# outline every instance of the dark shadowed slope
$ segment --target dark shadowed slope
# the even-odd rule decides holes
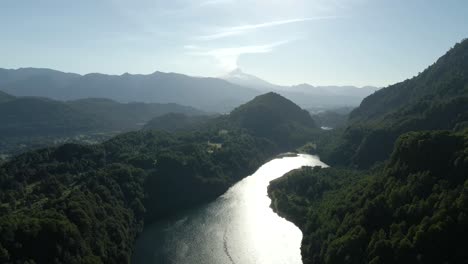
[[[468,231],[468,130],[462,132],[435,131],[427,132],[411,132],[400,137],[396,145],[392,156],[388,163],[371,171],[360,171],[332,168],[305,168],[294,171],[270,184],[269,193],[273,200],[272,207],[281,215],[294,222],[304,234],[301,249],[304,264],[324,263],[464,263],[468,258],[468,254],[466,250]]]
[[[5,137],[30,136],[61,136],[84,132],[95,131],[103,129],[107,124],[89,115],[84,114],[63,102],[53,100],[45,98],[31,97],[20,97],[0,104],[0,123],[2,124],[0,128],[0,136]]]
[[[192,115],[198,115],[204,112],[190,107],[173,104],[141,103],[120,103],[107,99],[83,99],[74,101],[64,102],[45,98],[35,97],[17,97],[7,96],[2,98],[10,98],[10,99],[0,103],[0,121],[2,125],[0,128],[0,135],[4,137],[19,137],[32,136],[36,137],[45,136],[51,137],[56,136],[70,136],[82,133],[97,132],[124,131],[140,129],[146,122],[155,117],[171,112]]]
[[[187,131],[196,129],[201,127],[211,120],[215,118],[215,116],[206,116],[202,115],[198,116],[189,116],[182,113],[169,113],[164,115],[156,117],[152,119],[145,125],[143,129],[148,130],[161,130],[169,132],[183,131]]]
[[[309,113],[298,106],[289,100],[276,93],[271,92],[264,95],[258,96],[249,102],[233,110],[229,116],[229,121],[241,127],[246,129],[255,135],[268,138],[280,145],[290,147],[304,140],[304,138],[309,136],[311,131],[316,128],[315,124]]]
[[[6,102],[11,100],[15,98],[15,97],[4,92],[0,91],[0,103]]]
[[[121,130],[138,129],[142,127],[147,122],[153,118],[170,113],[178,113],[188,115],[200,115],[205,113],[190,106],[184,106],[172,103],[163,104],[157,103],[120,103],[109,99],[97,98],[89,98],[72,101],[68,101],[67,104],[79,111],[95,117],[101,120],[107,120],[113,128]]]
[[[382,161],[389,157],[396,138],[404,132],[421,130],[450,129],[466,125],[468,118],[468,39],[456,45],[436,62],[416,77],[380,90],[365,99],[360,106],[350,113],[349,125],[344,133],[343,138],[337,145],[330,155],[324,155],[328,162],[335,164],[354,164],[360,167],[368,167],[378,161]]]
[[[323,146],[319,146],[319,153],[332,162],[335,168],[301,168],[270,184],[269,194],[273,199],[272,207],[300,227],[304,235],[301,250],[304,263],[464,263],[468,258],[466,249],[468,224],[468,93],[468,40],[457,45],[424,72],[414,78],[384,89],[365,99],[359,108],[352,112],[349,125],[343,134],[337,133],[334,141],[328,141],[329,145],[337,144],[329,157]]]
[[[229,118],[233,121],[238,122],[244,127],[251,129],[256,132],[260,132],[263,126],[267,128],[285,123],[298,123],[305,126],[311,127],[315,127],[315,124],[307,111],[302,109],[291,101],[275,93],[271,92],[266,94],[255,97],[255,98],[247,103],[240,106],[232,111]]]

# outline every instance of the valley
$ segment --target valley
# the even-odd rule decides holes
[[[73,43],[12,53],[0,51],[8,63],[34,61],[33,65],[63,65],[86,72],[99,68],[109,73],[74,73],[44,68],[0,68],[0,263],[15,264],[68,263],[72,264],[139,263],[263,263],[327,264],[342,263],[467,263],[468,229],[468,39],[464,39],[447,50],[445,45],[455,37],[420,42],[416,50],[406,38],[436,35],[415,34],[408,26],[397,38],[382,38],[378,35],[400,27],[379,28],[389,9],[379,9],[370,16],[314,16],[226,26],[218,25],[191,31],[189,26],[202,26],[189,20],[185,10],[216,20],[214,9],[221,5],[236,6],[235,1],[208,1],[188,3],[177,1],[157,12],[152,2],[144,4],[145,12],[157,15],[136,20],[132,13],[139,5],[123,8],[124,3],[99,3],[107,8],[98,12],[97,20],[86,21],[63,8],[64,18],[43,15],[54,22],[55,31],[68,34],[86,23],[86,35],[97,29],[100,33],[84,41],[83,32],[68,36]],[[10,51],[41,39],[35,31],[11,24],[21,35],[5,40]],[[44,8],[34,12],[23,5],[20,9],[32,11],[19,22],[27,24],[53,9]],[[241,70],[239,65],[260,65],[253,71],[285,85],[279,85]],[[328,39],[314,33],[330,27],[341,32],[339,39]],[[272,36],[263,33],[286,28],[299,23],[318,23]],[[397,14],[406,18],[396,21],[402,23],[424,13],[404,8]],[[162,69],[182,69],[188,74],[147,70],[156,65]],[[119,73],[123,65],[148,74]],[[248,15],[264,2],[240,9]],[[458,28],[442,25],[444,36],[451,34]],[[56,22],[69,18],[75,21],[70,28]],[[77,2],[75,11],[96,10]],[[270,44],[246,45],[257,39],[269,40]],[[122,35],[126,37],[103,47],[102,43]],[[229,38],[248,37],[231,47]],[[199,35],[172,39],[183,31]],[[363,27],[369,29],[359,39],[354,32]],[[117,19],[106,21],[105,13],[119,14]],[[300,44],[310,35],[318,38],[307,45]],[[266,58],[274,52],[285,52],[274,60]],[[385,87],[352,84],[386,83]],[[433,55],[442,50],[447,51],[435,61]],[[266,57],[256,59],[243,58],[246,54]],[[346,12],[346,4],[331,8]],[[222,20],[234,17],[230,9]],[[144,24],[145,32],[132,33]],[[64,46],[70,52],[70,57],[63,56]],[[345,85],[322,85],[331,81]],[[230,45],[216,48],[215,42]],[[278,14],[290,10],[284,6]],[[10,45],[17,38],[23,42]]]

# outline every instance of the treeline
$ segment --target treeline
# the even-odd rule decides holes
[[[468,258],[467,246],[468,228],[468,180],[466,174],[468,170],[468,129],[463,132],[436,131],[432,132],[411,132],[400,137],[389,161],[368,171],[332,168],[305,168],[294,171],[271,183],[268,194],[273,198],[272,208],[299,226],[304,235],[301,248],[303,263],[465,263]]]

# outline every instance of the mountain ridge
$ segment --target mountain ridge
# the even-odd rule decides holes
[[[0,69],[0,90],[16,96],[41,96],[59,100],[74,100],[92,97],[107,98],[122,102],[171,103],[176,103],[215,112],[224,112],[239,104],[244,103],[260,93],[255,90],[239,86],[220,79],[207,77],[192,77],[184,74],[155,72],[151,74],[131,74],[113,75],[97,73],[92,73],[83,75],[66,73],[47,69],[24,68],[15,70]]]
[[[38,96],[47,97],[58,100],[74,100],[92,97],[107,98],[126,103],[134,101],[150,103],[176,103],[194,107],[205,111],[226,113],[237,106],[267,91],[274,91],[279,93],[303,107],[318,106],[325,108],[330,108],[344,106],[357,106],[365,96],[374,91],[373,90],[348,87],[329,86],[322,89],[312,86],[281,86],[270,83],[252,75],[246,74],[239,70],[233,74],[241,74],[256,83],[230,81],[223,79],[211,77],[195,77],[178,73],[166,73],[158,71],[148,74],[135,74],[125,73],[118,75],[96,73],[80,74],[60,72],[56,70],[41,68],[22,68],[18,69],[0,69],[0,90],[16,96]]]
[[[247,103],[239,106],[230,113],[228,117],[229,121],[248,131],[252,134],[259,137],[263,137],[273,141],[285,149],[298,147],[298,144],[304,144],[314,131],[318,128],[308,111],[301,108],[295,103],[279,94],[270,92],[256,97]]]
[[[323,156],[329,163],[337,165],[352,164],[363,168],[371,166],[375,163],[387,159],[391,153],[395,141],[401,134],[411,131],[447,129],[451,130],[468,122],[468,39],[456,45],[418,75],[412,78],[382,89],[367,97],[362,101],[361,105],[350,113],[349,121],[339,142],[331,152],[327,152]]]
[[[339,263],[464,263],[468,258],[466,249],[468,201],[468,61],[468,39],[456,45],[419,75],[381,90],[368,97],[352,112],[345,129],[328,132],[322,143],[317,144],[319,157],[332,167],[327,168],[305,167],[292,171],[284,176],[271,182],[267,192],[272,200],[271,207],[277,213],[295,223],[302,231],[301,253],[304,264]],[[333,149],[331,157],[328,152],[327,145]]]
[[[191,115],[200,115],[205,113],[194,108],[175,104],[141,103],[120,103],[110,99],[96,98],[90,98],[68,101],[61,101],[43,97],[35,97],[31,96],[19,97],[11,97],[11,99],[2,101],[0,96],[0,121],[2,125],[0,128],[0,134],[5,141],[7,137],[40,136],[66,136],[77,135],[82,133],[124,131],[139,129],[144,123],[157,116],[173,112]]]

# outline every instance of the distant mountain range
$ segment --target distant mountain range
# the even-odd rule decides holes
[[[122,102],[169,103],[175,103],[194,107],[208,111],[224,112],[256,96],[259,92],[253,89],[239,86],[220,79],[212,78],[200,78],[187,76],[182,74],[157,72],[147,75],[133,75],[128,73],[121,75],[108,75],[95,73],[82,75],[61,72],[47,69],[22,68],[15,70],[0,69],[0,90],[16,96],[35,96],[46,97],[58,100],[72,100],[88,98],[106,98]]]
[[[337,86],[317,87],[305,84],[289,87],[272,84],[257,77],[244,73],[239,69],[221,78],[213,78],[193,77],[181,74],[157,72],[148,75],[136,74],[109,75],[96,73],[81,75],[73,73],[66,73],[49,69],[26,68],[18,69],[0,69],[0,90],[15,96],[34,96],[45,97],[57,100],[74,100],[88,98],[105,98],[125,103],[132,102],[159,103],[175,103],[190,106],[210,112],[229,112],[236,106],[246,102],[259,95],[268,91],[274,91],[293,101],[302,107],[312,107],[331,108],[345,106],[358,106],[364,97],[374,92],[378,88],[372,87],[357,88],[350,86],[337,87]]]
[[[278,93],[293,101],[303,107],[308,108],[312,107],[326,109],[347,106],[358,106],[364,98],[378,90],[379,88],[371,86],[360,87],[350,86],[314,86],[307,84],[302,84],[290,86],[286,86],[276,85],[249,74],[245,73],[240,69],[237,69],[225,75],[220,77],[221,78],[235,84],[265,92],[273,91]]]

